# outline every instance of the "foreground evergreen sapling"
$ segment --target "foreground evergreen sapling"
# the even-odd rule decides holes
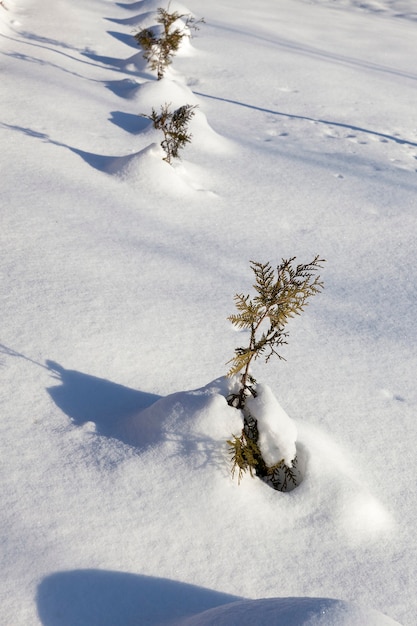
[[[316,256],[309,264],[294,264],[295,257],[282,261],[275,271],[269,262],[264,264],[252,261],[251,268],[255,277],[254,288],[257,294],[252,298],[241,293],[236,294],[234,298],[237,312],[228,318],[237,329],[249,331],[249,341],[246,346],[236,348],[234,357],[228,363],[232,363],[227,376],[237,378],[237,388],[226,398],[230,405],[242,411],[243,419],[243,427],[239,436],[234,435],[228,442],[232,463],[232,476],[238,470],[239,481],[244,472],[259,476],[277,490],[286,491],[296,486],[298,473],[295,446],[291,447],[285,434],[276,433],[279,445],[266,439],[274,432],[274,426],[270,419],[270,410],[279,410],[279,406],[271,396],[271,392],[258,385],[250,372],[251,363],[263,356],[267,363],[273,355],[283,360],[280,349],[287,341],[288,333],[285,329],[289,320],[303,311],[309,298],[321,291],[324,285],[316,274],[324,260]],[[282,458],[276,459],[270,451],[274,448],[285,448]],[[258,405],[255,400],[261,392],[262,398]],[[263,433],[259,432],[261,413]]]
[[[190,14],[181,14],[175,11],[170,13],[168,9],[158,8],[156,21],[160,29],[144,29],[133,36],[138,44],[144,51],[143,56],[148,63],[152,71],[156,71],[158,80],[162,79],[167,68],[172,62],[172,58],[178,50],[182,42],[185,37],[191,37],[191,30],[198,30],[198,24],[203,23],[204,19],[197,20]],[[182,27],[172,28],[175,22],[185,18],[185,21]]]
[[[187,143],[191,142],[192,135],[188,131],[188,125],[195,113],[196,105],[192,105],[186,104],[173,111],[170,111],[170,104],[165,103],[161,108],[160,114],[153,109],[151,115],[141,114],[152,121],[155,129],[162,130],[164,137],[161,145],[166,155],[163,160],[167,161],[170,165],[173,158],[179,158],[179,150],[183,149]]]

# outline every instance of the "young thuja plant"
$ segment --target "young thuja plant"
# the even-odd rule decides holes
[[[297,460],[295,456],[290,464],[283,459],[271,465],[266,462],[259,444],[259,433],[257,416],[251,414],[247,406],[248,399],[257,397],[257,383],[250,371],[251,364],[262,356],[267,363],[273,355],[281,359],[280,349],[287,341],[288,333],[285,329],[289,320],[303,311],[309,298],[321,291],[324,285],[316,273],[321,267],[324,260],[317,256],[308,264],[294,264],[295,257],[285,260],[274,270],[270,263],[250,262],[255,278],[254,288],[257,295],[253,297],[239,293],[234,296],[237,312],[228,318],[237,329],[249,331],[249,340],[246,346],[236,348],[234,357],[230,361],[229,377],[239,375],[237,389],[227,397],[228,404],[241,410],[243,414],[243,427],[240,436],[235,435],[228,442],[232,463],[232,476],[237,470],[239,479],[247,471],[260,477],[277,489],[285,492],[297,484]]]
[[[143,116],[149,119],[153,122],[154,128],[163,132],[164,138],[161,145],[166,155],[163,160],[167,161],[170,164],[173,158],[179,158],[179,150],[184,148],[187,143],[190,143],[192,136],[188,131],[188,125],[195,113],[195,109],[198,105],[192,105],[186,104],[173,111],[170,111],[170,104],[165,103],[161,108],[161,112],[159,113],[153,109],[151,115],[147,115],[143,114]]]
[[[158,8],[156,22],[160,27],[159,32],[149,28],[139,31],[134,37],[138,44],[144,51],[143,56],[150,66],[151,70],[156,71],[158,80],[162,79],[167,68],[172,62],[172,58],[178,50],[182,42],[185,37],[191,37],[191,31],[199,30],[199,24],[204,22],[204,18],[197,20],[190,14],[180,14],[178,11],[170,12],[168,5],[168,9]],[[185,19],[183,27],[172,27],[180,19]]]

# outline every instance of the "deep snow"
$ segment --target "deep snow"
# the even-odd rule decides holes
[[[161,0],[124,1],[97,0],[6,0],[0,8],[1,266],[2,329],[0,334],[1,410],[1,623],[17,626],[109,626],[137,624],[241,624],[255,612],[258,624],[390,624],[389,617],[405,626],[416,626],[415,468],[416,270],[413,261],[416,235],[417,145],[416,104],[416,12],[413,0],[257,0],[188,1],[170,4],[207,22],[183,48],[162,82],[149,73],[132,34],[150,23]],[[241,339],[226,320],[233,310],[233,294],[251,290],[250,259],[274,264],[295,255],[304,263],[317,254],[327,259],[322,275],[326,288],[291,325],[285,363],[256,364],[254,375],[271,389],[285,415],[295,424],[303,482],[291,493],[278,493],[256,479],[231,480],[226,440],[241,427],[240,414],[227,404],[226,364]],[[173,168],[162,161],[159,135],[142,115],[165,102],[184,103],[199,106],[191,126],[193,141]]]

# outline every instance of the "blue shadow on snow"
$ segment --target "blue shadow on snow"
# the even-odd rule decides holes
[[[140,49],[138,45],[138,44],[134,38],[135,37],[131,34],[126,34],[115,31],[107,31],[109,35],[113,37],[124,44],[136,49],[138,52]]]
[[[298,626],[315,619],[321,623],[348,623],[342,618],[355,618],[353,623],[368,623],[367,616],[374,617],[368,611],[364,612],[355,605],[331,598],[309,597],[279,597],[255,600],[249,600],[189,584],[161,578],[119,572],[92,569],[60,572],[47,576],[39,585],[37,595],[38,614],[43,626],[154,626],[188,624],[196,626],[200,623],[209,624],[228,624],[232,626],[261,624],[265,626]]]
[[[45,362],[47,368],[61,384],[47,388],[49,394],[55,403],[72,421],[75,425],[80,426],[88,422],[93,422],[96,426],[96,432],[101,435],[118,438],[125,443],[131,443],[120,428],[121,423],[126,418],[145,409],[158,400],[161,396],[132,389],[105,379],[100,378],[73,370],[67,370],[57,363],[49,360]],[[153,434],[158,437],[157,431]]]
[[[216,100],[262,112],[287,118],[307,121],[325,125],[338,127],[357,132],[359,132],[391,141],[401,145],[409,145],[417,148],[417,143],[389,134],[345,123],[334,121],[282,112],[249,104],[234,100],[195,91],[194,92],[195,95],[206,98]]]
[[[133,114],[127,113],[120,111],[113,111],[109,114],[111,115],[110,120],[115,125],[132,134],[138,134],[144,131],[151,124],[149,119],[138,114]]]
[[[37,595],[37,603],[38,613],[43,626],[126,626],[131,623],[140,626],[156,626],[168,620],[185,618],[210,609],[237,601],[241,598],[196,586],[170,580],[121,572],[90,569],[59,572],[46,577],[39,585]]]

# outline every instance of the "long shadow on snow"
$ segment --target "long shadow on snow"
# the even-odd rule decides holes
[[[0,122],[0,128],[18,131],[26,135],[60,147],[66,148],[83,159],[91,167],[100,171],[107,173],[109,166],[119,157],[108,155],[100,155],[84,151],[60,142],[52,140],[46,133],[39,132],[32,129],[4,123]],[[134,127],[131,123],[132,121],[130,117],[128,118],[130,123],[129,132],[136,133],[140,132],[138,128],[149,124],[149,120],[138,116],[138,120]],[[111,121],[121,126],[122,113],[119,116],[115,114],[115,118]],[[127,118],[123,117],[124,122],[127,126]]]
[[[315,597],[279,597],[256,600],[250,600],[185,583],[162,578],[131,574],[122,572],[90,569],[60,572],[47,576],[39,585],[37,593],[37,605],[39,618],[44,626],[155,626],[166,624],[190,623],[194,626],[200,623],[220,624],[256,623],[292,626],[311,622],[316,616],[322,624],[321,616],[329,614],[333,624],[332,616],[345,616],[350,605],[336,599]]]
[[[67,74],[80,78],[84,80],[88,80],[92,82],[103,82],[101,81],[97,81],[81,74],[67,69],[61,66],[39,58],[32,56],[20,53],[8,53],[0,50],[0,54],[10,58],[34,64],[57,69]]]
[[[78,58],[61,50],[56,49],[47,45],[42,45],[39,43],[35,43],[31,40],[38,41],[29,34],[24,35],[29,39],[26,41],[5,35],[0,33],[0,37],[20,44],[23,43],[32,47],[44,49],[82,64],[98,67],[97,63],[92,63],[86,60]],[[88,80],[93,80],[66,69],[43,59],[39,59],[22,54],[16,53],[7,53],[2,51],[2,54],[19,59],[26,60],[31,60],[40,64],[54,67]],[[99,63],[102,63],[101,57],[88,52],[89,51],[82,51],[62,43],[52,40],[53,44],[69,50],[75,50],[80,54],[94,61],[96,56]],[[120,61],[120,65],[124,62]]]
[[[143,13],[145,14],[139,14],[131,17],[119,19],[120,18],[104,18],[108,21],[117,24],[127,26],[132,25],[130,26],[135,26],[143,21],[144,17],[148,13]]]
[[[138,0],[138,1],[130,3],[121,3],[117,2],[116,5],[124,9],[131,10],[137,10],[141,8],[145,5],[146,5],[146,1],[144,0]]]
[[[273,110],[225,98],[194,91],[195,95],[228,103],[270,114],[284,117],[292,119],[297,119],[332,126],[339,127],[358,132],[361,132],[373,136],[378,137],[392,141],[401,145],[407,145],[417,147],[417,143],[391,135],[345,123],[298,115]]]
[[[56,362],[47,360],[45,366],[61,384],[46,388],[48,393],[55,403],[72,421],[74,425],[81,426],[88,422],[94,422],[98,435],[116,439],[140,451],[163,441],[172,443],[171,455],[192,456],[196,467],[202,467],[209,463],[223,467],[223,457],[217,442],[203,433],[194,433],[187,429],[187,419],[207,403],[206,396],[198,391],[192,392],[178,392],[165,397],[129,388],[111,381],[73,370],[67,370]],[[186,424],[183,430],[175,421],[176,414]],[[158,402],[156,411],[144,411]],[[169,424],[164,424],[166,418]]]
[[[117,58],[98,55],[89,50],[76,50],[80,55],[88,60],[81,59],[60,50],[44,45],[37,43],[33,43],[31,40],[22,42],[32,47],[41,48],[86,65],[98,67],[106,66],[113,71],[117,71],[129,75],[133,75],[144,80],[155,79],[146,69],[147,63],[136,44],[129,42],[134,37],[120,35],[119,39],[133,47],[137,47],[137,53],[131,57],[126,59]],[[3,55],[22,60],[29,61],[42,65],[54,67],[63,71],[94,82],[100,82],[82,75],[46,60],[19,53],[9,53],[1,51]],[[0,37],[20,43],[23,41],[0,33]],[[66,47],[63,43],[61,47]],[[134,67],[129,67],[133,63]],[[67,49],[73,49],[68,46]],[[109,33],[114,35],[116,33]]]
[[[144,450],[149,446],[164,441],[173,442],[176,451],[172,454],[194,455],[194,463],[200,467],[208,463],[224,465],[222,454],[216,441],[202,433],[193,433],[185,426],[182,430],[175,423],[167,426],[163,424],[166,417],[170,420],[179,411],[179,421],[201,409],[206,404],[206,396],[198,390],[189,392],[180,392],[164,397],[130,388],[113,382],[74,370],[69,370],[54,361],[48,360],[43,364],[0,343],[0,353],[10,357],[21,358],[50,372],[60,384],[45,389],[55,403],[71,420],[74,425],[81,426],[89,421],[95,424],[97,434],[119,440],[139,450]],[[158,402],[157,409],[152,414],[152,406]]]
[[[88,422],[95,422],[97,433],[109,437],[113,437],[130,444],[129,438],[124,437],[123,429],[120,428],[121,422],[126,418],[147,408],[157,401],[160,397],[156,395],[132,389],[110,381],[77,371],[66,369],[56,362],[47,360],[46,366],[53,374],[60,384],[46,389],[57,406],[69,417],[75,425],[80,426]],[[152,433],[154,439],[158,439],[157,427]],[[148,434],[146,444],[152,443]]]
[[[148,80],[152,79],[155,80],[155,77],[147,71],[147,62],[143,57],[139,48],[137,48],[137,54],[135,54],[131,57],[124,59],[99,55],[89,51],[84,52],[81,54],[94,62],[94,64],[106,65],[114,71],[120,72],[126,75],[131,75],[144,80]]]
[[[0,122],[0,128],[4,128],[21,132],[27,135],[67,149],[80,157],[91,167],[101,172],[108,174],[112,169],[116,160],[123,157],[113,155],[101,155],[84,151],[51,139],[47,134],[32,130],[32,129],[4,123]],[[310,120],[336,126],[341,126],[371,134],[385,136],[395,142],[413,146],[417,146],[417,143],[410,142],[399,138],[352,126],[335,122],[327,122],[323,120],[315,120],[311,118],[283,113],[254,106],[205,94],[194,92],[198,95],[205,97],[221,100],[256,110],[290,118]],[[112,117],[111,121],[133,134],[139,134],[139,128],[145,128],[145,121],[149,127],[150,122],[145,118],[140,119],[140,115],[134,125],[131,124],[132,120],[130,115],[117,112],[111,112]],[[315,166],[319,166],[320,162],[315,154],[309,158],[307,154],[302,155],[298,153],[290,155],[287,151],[285,157],[308,163],[313,162]],[[361,161],[355,156],[353,159],[355,171],[367,163]],[[411,189],[415,190],[415,185],[407,184]],[[384,182],[391,182],[385,175]],[[322,167],[328,167],[327,161],[325,161]],[[390,183],[397,185],[398,181],[395,180]],[[408,183],[403,183],[404,186]]]
[[[196,586],[165,579],[114,571],[96,570],[75,570],[66,572],[59,572],[46,577],[38,587],[37,598],[38,613],[43,626],[119,626],[130,624],[156,626],[169,620],[185,618],[204,611],[240,600],[241,598]]]
[[[305,56],[320,59],[330,63],[349,67],[353,67],[368,71],[378,72],[398,76],[412,80],[417,80],[417,74],[404,71],[357,58],[339,54],[279,37],[267,37],[257,33],[253,33],[221,24],[222,23],[211,22],[209,26],[232,33],[236,33],[245,37],[254,39],[268,43],[280,48],[285,48],[290,50],[295,53]]]
[[[130,388],[113,382],[74,370],[66,369],[56,362],[48,360],[43,364],[3,344],[0,344],[0,354],[25,360],[50,372],[60,384],[47,388],[47,392],[55,403],[72,421],[77,427],[92,421],[96,426],[97,433],[109,437],[114,437],[126,443],[131,444],[131,440],[120,426],[124,419],[139,413],[159,400],[160,396]],[[160,432],[157,424],[153,425],[141,424],[146,426],[146,437],[143,441],[144,447],[159,440]],[[141,442],[136,442],[139,448]]]
[[[28,31],[19,31],[19,36],[39,44],[44,44],[46,49],[52,49],[47,46],[53,46],[77,52],[80,52],[80,49],[73,45],[68,44],[63,41],[42,36],[32,32]],[[42,45],[38,47],[43,47]],[[56,50],[53,51],[57,52]]]

